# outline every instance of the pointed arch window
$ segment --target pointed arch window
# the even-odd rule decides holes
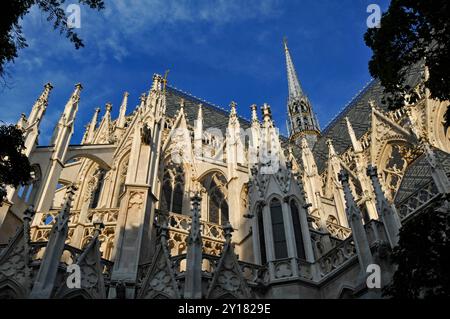
[[[225,225],[229,220],[229,215],[228,204],[225,197],[224,193],[219,185],[217,185],[216,181],[212,180],[210,186],[211,188],[209,192],[209,200],[208,221],[213,223]]]
[[[177,213],[178,214],[182,214],[183,210],[184,188],[184,172],[181,167],[177,167],[173,168],[169,167],[164,172],[162,187],[162,193],[160,205],[160,209],[161,211]]]
[[[275,258],[278,259],[288,258],[286,237],[285,232],[283,216],[282,207],[281,202],[277,199],[273,199],[270,204],[271,217],[273,237],[274,242]]]
[[[295,200],[291,200],[290,205],[292,219],[294,231],[295,240],[297,253],[297,257],[302,259],[306,259],[301,226],[299,211],[297,204]]]
[[[257,209],[257,221],[258,225],[259,243],[260,254],[261,260],[261,264],[263,265],[267,263],[266,246],[265,239],[264,226],[263,213],[263,209],[261,205],[259,205]]]
[[[97,208],[97,205],[98,207],[100,197],[103,187],[105,175],[106,173],[104,169],[101,169],[97,172],[98,176],[98,180],[93,194],[91,203],[90,208]]]

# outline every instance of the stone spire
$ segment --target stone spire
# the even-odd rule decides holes
[[[345,213],[345,201],[344,194],[341,183],[339,181],[339,174],[342,169],[341,161],[334,147],[333,143],[331,139],[327,139],[328,151],[327,178],[325,185],[325,189],[324,193],[325,197],[330,198],[334,197],[336,205],[336,209],[339,217],[339,220],[342,226],[348,227],[347,220]]]
[[[73,133],[74,123],[78,109],[78,105],[82,88],[82,84],[77,84],[74,91],[66,105],[64,110],[55,128],[53,136],[50,144],[53,145],[47,168],[42,177],[42,182],[36,196],[36,211],[40,214],[47,213],[52,205],[55,190],[65,162],[67,153]]]
[[[35,121],[40,121],[45,112],[48,105],[48,100],[50,93],[53,88],[53,86],[49,83],[47,83],[44,87],[44,89],[42,93],[35,103],[30,114],[28,119],[28,123],[32,126]]]
[[[290,133],[290,141],[299,144],[300,142],[299,137],[305,135],[311,148],[312,148],[317,140],[317,138],[320,134],[320,128],[316,116],[313,111],[312,106],[308,98],[302,89],[287,44],[287,40],[284,38],[284,46],[286,61],[288,84],[288,91],[289,95],[288,100],[288,108],[289,124],[288,130]]]
[[[348,118],[349,117],[345,117],[346,122],[348,131],[352,144],[355,153],[360,153],[363,151],[362,148],[361,144],[358,140],[351,124]]]
[[[348,133],[350,137],[353,148],[355,154],[354,158],[355,164],[355,171],[358,182],[359,181],[361,188],[363,192],[362,199],[365,204],[367,213],[370,219],[378,219],[378,217],[372,184],[366,173],[366,168],[368,164],[368,161],[363,151],[362,146],[360,142],[357,138],[352,126],[348,118],[345,118],[347,125]]]
[[[230,110],[229,123],[230,125],[236,123],[237,120],[238,122],[237,109],[237,103],[233,101],[230,104]]]
[[[352,231],[352,235],[362,273],[366,273],[367,266],[372,263],[373,258],[371,252],[367,236],[362,220],[362,216],[360,210],[357,205],[353,197],[352,193],[350,189],[348,173],[343,169],[339,175],[339,178],[342,184],[344,191],[346,203],[346,210],[348,222],[350,226]]]
[[[369,165],[367,170],[367,174],[371,179],[376,197],[377,201],[377,205],[378,213],[382,220],[386,231],[391,248],[397,247],[398,239],[398,235],[401,224],[397,213],[394,206],[389,204],[382,189],[380,184],[376,167]]]
[[[29,298],[36,299],[47,299],[51,298],[58,270],[60,264],[60,260],[64,250],[65,242],[67,238],[69,228],[68,227],[71,206],[75,192],[77,189],[74,185],[70,185],[67,190],[64,204],[57,217],[50,233],[48,242],[35,281],[35,282]]]
[[[202,297],[202,241],[200,217],[201,196],[197,192],[191,199],[192,203],[192,217],[191,226],[187,242],[187,255],[184,296],[185,299],[201,299]]]
[[[265,127],[273,125],[272,119],[272,115],[270,105],[269,105],[266,103],[264,103],[262,109],[263,122]]]
[[[198,104],[198,111],[197,120],[195,121],[194,138],[194,153],[196,157],[200,157],[204,154],[202,154],[203,141],[202,143],[203,131],[203,108],[202,104]]]
[[[93,115],[91,122],[88,124],[88,128],[86,133],[86,137],[84,141],[85,144],[89,144],[93,142],[95,133],[95,131],[98,119],[98,115],[100,111],[100,108],[96,108]]]
[[[258,105],[254,104],[250,106],[251,110],[252,116],[251,115],[252,125],[254,125],[255,124],[259,126],[260,125],[257,113],[257,106]]]
[[[129,93],[125,91],[122,103],[120,107],[119,116],[117,120],[117,127],[120,128],[124,128],[126,120],[126,112],[127,108],[128,100]]]
[[[80,98],[80,94],[82,89],[82,85],[78,83],[75,87],[75,89],[68,101],[60,118],[55,129],[52,139],[51,144],[56,145],[66,140],[67,135],[72,135],[73,128],[73,124],[78,110],[78,103]]]

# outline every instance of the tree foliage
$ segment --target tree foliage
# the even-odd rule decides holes
[[[28,13],[33,6],[37,6],[39,10],[47,15],[47,21],[53,22],[53,28],[66,36],[74,45],[77,50],[85,45],[82,40],[74,30],[68,26],[66,14],[64,7],[66,0],[8,0],[0,2],[0,10],[2,13],[2,17],[0,20],[0,76],[4,77],[6,63],[14,61],[18,56],[18,51],[27,46],[26,39],[22,31],[20,24],[21,19]],[[104,0],[78,0],[79,3],[89,6],[90,8],[100,10],[104,8]]]
[[[429,70],[429,77],[424,86],[430,90],[431,97],[440,100],[450,100],[450,2],[446,0],[392,0],[388,11],[382,15],[380,28],[370,28],[365,35],[365,42],[373,50],[373,56],[369,63],[369,69],[372,76],[380,80],[387,93],[391,94],[389,106],[394,109],[403,106],[403,93],[412,94],[411,88],[404,84],[407,68],[424,62]]]
[[[25,148],[22,130],[13,125],[0,125],[0,204],[6,195],[6,187],[7,185],[16,187],[27,184],[31,179],[31,167],[28,158],[23,153]]]
[[[415,216],[401,228],[400,233],[399,245],[394,249],[393,256],[393,261],[398,265],[398,269],[394,275],[392,283],[384,289],[384,294],[397,299],[438,298],[448,298],[450,294],[450,207],[449,201],[440,201],[440,204],[429,208]]]

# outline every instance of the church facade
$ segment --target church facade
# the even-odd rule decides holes
[[[47,84],[28,116],[22,115],[17,124],[24,132],[26,153],[33,168],[33,181],[27,186],[9,190],[0,208],[0,298],[189,298],[381,298],[381,288],[390,281],[395,270],[389,255],[397,244],[399,228],[427,208],[448,209],[450,162],[450,131],[443,126],[443,118],[449,102],[434,101],[422,84],[427,76],[426,68],[412,68],[407,79],[420,97],[419,101],[392,112],[383,104],[384,92],[378,81],[370,82],[325,129],[321,130],[312,105],[300,84],[289,49],[285,42],[288,85],[288,137],[280,135],[272,118],[270,105],[251,106],[251,120],[239,118],[237,103],[231,102],[229,112],[171,86],[162,75],[154,75],[149,93],[141,95],[138,106],[130,112],[128,92],[123,95],[118,118],[111,118],[112,105],[107,103],[102,118],[96,109],[79,145],[71,142],[83,87],[77,84],[60,117],[49,145],[38,145],[39,127],[47,108],[52,86]],[[366,282],[374,270],[382,286],[373,287]]]

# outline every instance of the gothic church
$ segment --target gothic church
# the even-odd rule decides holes
[[[381,286],[388,284],[396,270],[389,257],[397,243],[400,226],[429,207],[449,210],[450,130],[444,127],[443,118],[449,103],[433,100],[423,85],[428,73],[425,67],[411,68],[407,80],[421,98],[413,105],[407,103],[398,111],[391,111],[382,103],[384,92],[378,81],[372,81],[337,116],[325,129],[320,128],[313,105],[301,87],[288,46],[285,42],[288,88],[288,137],[280,136],[272,118],[270,105],[251,106],[251,121],[239,117],[237,104],[232,102],[228,112],[171,86],[166,77],[155,75],[148,93],[141,95],[138,106],[130,111],[128,93],[124,93],[118,118],[111,118],[112,105],[107,103],[103,115],[96,109],[79,145],[72,142],[74,123],[83,86],[77,83],[56,125],[50,145],[38,145],[39,130],[53,86],[47,83],[27,118],[24,114],[16,124],[23,130],[27,155],[33,168],[33,181],[20,189],[9,188],[7,197],[0,207],[0,298],[128,298],[189,298],[381,298],[381,289],[366,285],[367,269],[376,264],[381,268]],[[68,284],[74,265],[79,271],[81,282],[74,287]]]

